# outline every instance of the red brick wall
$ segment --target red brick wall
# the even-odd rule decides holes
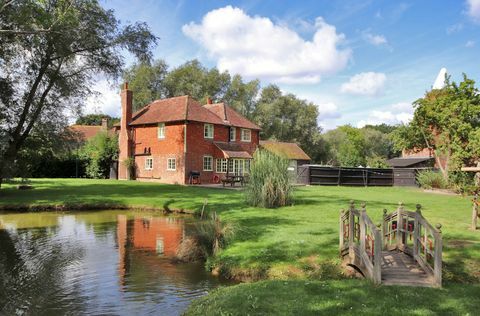
[[[184,123],[167,123],[165,127],[165,139],[159,139],[157,133],[158,129],[157,125],[153,125],[143,126],[135,128],[135,147],[136,175],[138,180],[155,180],[166,183],[174,183],[183,184],[185,176],[184,171],[184,166],[185,162],[184,157]],[[176,158],[176,171],[167,170],[167,158]],[[145,170],[145,162],[146,158],[153,158],[153,170]],[[150,155],[144,155],[145,149],[150,152]]]
[[[217,158],[223,158],[222,154],[213,143],[214,141],[221,142],[229,142],[229,127],[225,126],[217,125],[214,126],[214,140],[204,138],[204,123],[194,122],[190,122],[187,126],[187,149],[185,171],[185,181],[187,184],[190,171],[200,171],[200,179],[202,183],[212,183],[214,175],[217,175],[221,178],[226,175],[222,173],[218,175],[215,171]],[[259,135],[258,131],[251,131],[251,142],[241,142],[240,139],[241,135],[240,128],[237,128],[236,135],[236,142],[241,145],[243,149],[253,155],[259,143]],[[213,156],[213,171],[203,171],[203,156],[208,155]]]
[[[153,125],[136,127],[134,135],[135,145],[136,177],[140,180],[153,180],[168,183],[176,183],[181,184],[188,183],[190,171],[200,171],[200,181],[203,183],[212,183],[215,172],[217,158],[223,158],[222,154],[213,143],[214,141],[229,142],[229,127],[220,125],[214,125],[214,139],[208,139],[204,138],[204,123],[196,122],[188,122],[187,127],[187,139],[186,152],[185,154],[184,137],[185,125],[178,123],[167,123],[165,129],[165,139],[158,139],[157,132],[157,125]],[[240,128],[237,128],[236,135],[236,143],[240,144],[244,150],[253,155],[259,143],[259,135],[258,131],[251,131],[251,142],[241,142],[241,135]],[[213,157],[213,171],[203,171],[203,157],[207,155]],[[176,171],[171,171],[167,170],[167,158],[176,158]],[[145,170],[145,164],[146,158],[153,158],[153,170]],[[151,153],[144,156],[145,149]],[[226,174],[217,174],[221,179]]]

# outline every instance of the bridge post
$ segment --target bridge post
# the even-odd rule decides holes
[[[383,240],[384,238],[382,247],[383,249],[387,248],[388,244],[388,241],[386,237],[385,237],[387,233],[388,228],[386,219],[387,215],[387,209],[383,209],[383,213],[382,228],[382,238]]]
[[[437,238],[435,238],[434,252],[434,276],[435,284],[437,287],[441,287],[442,283],[442,247],[443,245],[441,229],[442,225],[437,223],[436,228],[438,232]]]
[[[344,242],[344,233],[345,233],[344,229],[344,225],[343,218],[345,214],[346,214],[344,209],[343,208],[340,212],[340,225],[339,229],[340,233],[339,240],[339,251],[341,255],[342,253]],[[350,235],[350,230],[349,233]]]
[[[421,206],[422,205],[418,204],[416,206],[416,212],[414,220],[413,243],[413,258],[414,256],[415,260],[418,255],[418,239],[420,234],[419,219],[420,215],[421,217]]]
[[[382,237],[379,229],[378,229],[373,232],[374,236],[374,280],[375,284],[380,284],[381,282],[381,267],[382,245]]]
[[[361,209],[359,218],[360,226],[360,247],[362,251],[365,251],[365,240],[366,238],[365,221],[364,219],[366,215],[366,205],[364,202],[362,205],[362,209]]]
[[[403,227],[403,215],[402,217],[404,206],[403,202],[399,202],[399,205],[397,209],[397,224],[396,231],[397,229],[397,234],[396,238],[397,248],[402,249],[402,247],[401,247],[404,243],[404,237],[405,237],[401,230]]]
[[[352,200],[350,201],[349,220],[349,247],[351,247],[354,243],[354,237],[355,233],[354,226],[354,220],[355,220],[352,212],[355,208],[354,201]]]

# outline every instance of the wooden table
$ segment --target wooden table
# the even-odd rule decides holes
[[[225,177],[227,178],[221,180],[224,187],[225,187],[226,184],[230,184],[232,187],[236,184],[234,183],[239,183],[243,186],[245,182],[245,178],[244,176],[236,175],[230,176],[232,175],[229,175]]]

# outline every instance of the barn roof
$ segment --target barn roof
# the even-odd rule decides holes
[[[85,141],[90,139],[97,135],[101,130],[102,132],[102,127],[101,125],[97,126],[81,125],[73,125],[69,127],[69,129],[78,134]]]
[[[387,164],[392,167],[398,167],[403,168],[415,166],[417,164],[427,161],[429,161],[434,158],[428,157],[406,157],[404,158],[393,158],[386,161]]]
[[[284,157],[291,160],[311,160],[311,158],[295,143],[282,142],[270,141],[260,141],[260,147],[261,147],[271,152]]]

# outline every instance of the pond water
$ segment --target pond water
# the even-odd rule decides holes
[[[166,217],[149,213],[121,211],[96,211],[69,213],[0,213],[0,315],[7,315],[148,315],[177,315],[182,313],[194,298],[204,295],[213,288],[231,283],[213,276],[205,270],[203,263],[174,263],[172,259],[181,240],[190,233],[194,219],[190,217]]]

